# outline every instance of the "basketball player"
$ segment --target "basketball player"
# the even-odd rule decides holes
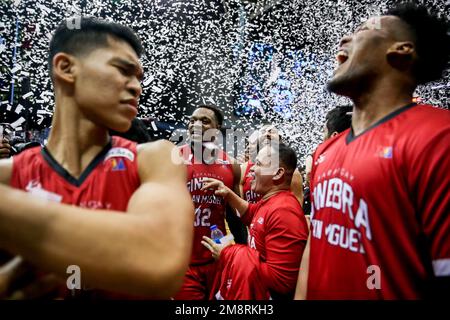
[[[417,86],[440,78],[449,61],[450,51],[450,39],[447,33],[448,23],[430,14],[426,8],[409,4],[395,7],[382,16],[370,18],[351,35],[341,39],[337,55],[338,65],[328,85],[329,91],[352,98],[354,104],[351,128],[322,144],[315,153],[311,175],[312,213],[312,229],[309,246],[305,251],[299,276],[297,298],[319,299],[419,299],[434,295],[441,298],[449,295],[450,259],[450,158],[448,154],[450,139],[450,111],[412,103],[413,92]]]
[[[169,297],[179,288],[188,263],[192,240],[192,221],[193,207],[185,185],[186,169],[172,144],[166,141],[140,145],[118,137],[110,138],[108,129],[124,132],[129,128],[138,111],[138,101],[141,91],[142,68],[138,59],[143,50],[139,40],[132,30],[120,25],[91,18],[80,18],[80,28],[74,28],[65,20],[59,25],[50,42],[49,64],[55,92],[55,112],[47,147],[29,149],[10,160],[0,161],[0,247],[21,256],[43,270],[54,272],[66,278],[69,266],[80,267],[82,284],[97,288],[149,297]]]
[[[211,235],[210,227],[215,224],[225,235],[226,231],[225,217],[226,203],[223,198],[215,196],[213,189],[205,193],[202,189],[205,178],[212,178],[220,180],[227,186],[232,189],[238,190],[238,185],[240,178],[240,166],[222,150],[218,147],[216,139],[223,122],[223,115],[217,107],[210,105],[200,105],[194,111],[190,118],[188,126],[189,143],[180,147],[180,151],[187,165],[188,171],[187,187],[191,194],[195,208],[194,225],[194,238],[191,262],[182,287],[174,298],[178,300],[204,300],[208,298],[215,275],[217,265],[209,252],[201,243],[202,237]]]

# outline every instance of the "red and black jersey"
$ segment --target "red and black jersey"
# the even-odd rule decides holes
[[[247,164],[245,172],[243,179],[243,199],[248,202],[251,203],[255,203],[259,201],[262,197],[261,195],[255,192],[251,189],[251,185],[253,178],[253,177],[249,175],[250,171],[254,164],[249,161]]]
[[[213,190],[202,191],[203,183],[203,178],[213,178],[222,181],[228,188],[233,189],[234,178],[232,165],[228,156],[221,150],[217,149],[218,154],[214,163],[206,164],[195,158],[189,145],[185,145],[180,147],[181,154],[186,163],[188,172],[187,185],[188,189],[191,194],[195,209],[194,224],[194,240],[191,264],[196,265],[208,263],[214,261],[210,251],[205,247],[201,243],[203,236],[211,237],[211,233],[210,226],[215,225],[226,235],[225,218],[225,214],[226,204],[223,198],[215,195]]]
[[[23,152],[13,158],[13,168],[11,180],[11,186],[28,192],[36,196],[49,200],[91,209],[100,209],[122,211],[126,211],[130,197],[140,185],[140,181],[138,173],[136,143],[117,137],[112,137],[110,142],[105,147],[92,161],[78,179],[70,175],[52,156],[46,147],[36,147]]]
[[[412,104],[395,111],[355,137],[350,129],[320,145],[314,155],[311,177],[312,212],[312,228],[307,299],[414,299],[423,297],[431,278],[450,275],[450,156],[450,112],[429,106]]]
[[[73,177],[55,160],[47,149],[38,147],[26,150],[13,158],[13,169],[10,183],[12,187],[24,190],[37,197],[48,200],[90,209],[99,209],[119,211],[126,211],[130,197],[141,184],[138,173],[136,143],[117,137],[111,137],[111,141],[103,149],[92,161],[78,179]],[[123,299],[131,297],[97,290],[87,292],[83,290],[82,296],[103,299],[119,298]],[[59,297],[70,297],[69,292],[65,287],[61,287],[58,293]],[[40,271],[38,274],[43,275]]]

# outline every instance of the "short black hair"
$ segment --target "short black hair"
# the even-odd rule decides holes
[[[340,133],[344,131],[349,128],[350,128],[351,124],[351,113],[354,107],[350,106],[338,106],[327,113],[325,120],[325,124],[327,128],[330,135],[334,132]]]
[[[206,105],[200,105],[196,107],[196,109],[203,108],[208,109],[214,112],[215,117],[220,128],[222,126],[224,118],[222,111],[216,106],[212,105],[208,105],[204,104]]]
[[[48,60],[50,75],[52,72],[52,62],[53,58],[57,53],[62,52],[74,55],[80,55],[88,53],[97,48],[108,46],[108,36],[127,42],[133,49],[139,58],[144,51],[141,42],[134,31],[130,28],[116,23],[103,20],[93,17],[75,17],[73,18],[65,19],[60,22],[55,31],[50,42],[49,55]]]
[[[418,60],[414,68],[414,73],[418,84],[423,84],[441,78],[444,71],[449,66],[450,56],[450,47],[449,22],[429,12],[426,7],[416,5],[410,2],[406,2],[398,5],[388,10],[385,14],[398,17],[410,27],[410,31],[415,35],[415,44]]]
[[[270,144],[270,145],[273,150],[275,150],[279,157],[280,165],[284,167],[288,171],[292,173],[296,170],[297,166],[297,157],[296,153],[292,148],[287,145],[283,143],[278,143],[274,142]]]

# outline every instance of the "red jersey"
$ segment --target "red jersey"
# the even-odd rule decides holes
[[[140,185],[137,164],[137,156],[136,143],[117,137],[111,137],[111,142],[96,156],[78,179],[70,175],[52,156],[46,148],[35,147],[24,151],[18,155],[13,157],[13,169],[10,183],[12,187],[24,190],[35,196],[48,200],[91,209],[100,209],[120,211],[126,211],[130,197]],[[112,293],[101,290],[83,291],[78,294],[88,297],[100,299],[125,298],[129,299],[131,296]],[[64,286],[59,288],[57,293],[59,297],[69,297],[69,290]],[[38,275],[45,275],[38,271]]]
[[[249,247],[259,253],[260,261],[258,268],[265,287],[271,291],[272,295],[275,293],[292,298],[294,293],[298,276],[300,262],[308,236],[308,228],[306,220],[301,207],[297,199],[291,191],[281,191],[267,199],[262,200],[255,204],[250,204],[246,214],[242,217],[242,221],[249,226]]]
[[[213,288],[210,294],[210,300],[269,300],[271,296],[261,277],[259,269],[260,265],[259,255],[257,251],[250,248],[246,245],[232,245],[224,249],[221,254],[218,266],[219,272],[217,272]]]
[[[217,160],[211,164],[197,163],[200,161],[195,159],[190,146],[186,145],[180,147],[180,150],[187,166],[188,177],[187,182],[188,189],[191,194],[195,209],[194,226],[194,239],[191,263],[193,265],[205,264],[214,261],[210,251],[205,247],[201,243],[203,236],[211,237],[211,233],[210,226],[215,225],[226,235],[225,220],[225,214],[226,204],[223,198],[215,195],[213,190],[202,191],[203,183],[203,178],[213,178],[221,181],[228,187],[233,189],[234,178],[232,165],[227,155],[223,151],[218,150]]]
[[[261,195],[255,192],[251,189],[251,184],[253,180],[253,177],[249,175],[250,171],[254,164],[249,161],[247,164],[245,172],[243,179],[243,199],[248,202],[251,203],[255,203],[259,201],[262,197]]]
[[[29,192],[34,195],[45,199],[86,208],[126,211],[130,197],[140,185],[136,159],[137,155],[136,143],[114,136],[105,148],[96,156],[78,179],[70,175],[52,156],[46,148],[37,147],[26,150],[13,158],[13,168],[10,186]]]
[[[311,176],[312,213],[312,230],[307,299],[411,299],[422,298],[431,278],[437,276],[448,276],[450,272],[450,159],[448,155],[450,144],[450,112],[423,105],[409,105],[390,114],[356,137],[348,130],[322,144],[314,154]]]

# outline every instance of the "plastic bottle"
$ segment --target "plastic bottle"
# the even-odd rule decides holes
[[[211,231],[211,238],[215,243],[220,244],[221,244],[221,240],[224,236],[220,229],[217,228],[217,225],[213,225],[210,227]]]

